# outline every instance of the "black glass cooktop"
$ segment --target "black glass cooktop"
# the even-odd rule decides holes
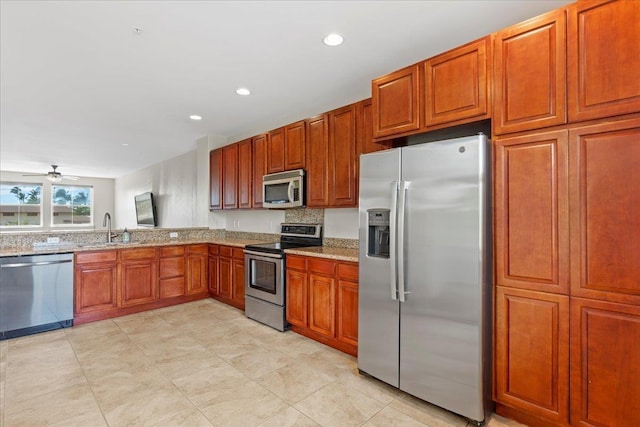
[[[244,249],[260,252],[265,252],[270,253],[279,254],[283,253],[285,249],[287,249],[312,246],[307,243],[278,242],[268,243],[247,245]]]

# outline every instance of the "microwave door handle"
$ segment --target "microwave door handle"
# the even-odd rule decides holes
[[[294,202],[294,181],[291,181],[288,186],[288,190],[287,193],[289,202]]]

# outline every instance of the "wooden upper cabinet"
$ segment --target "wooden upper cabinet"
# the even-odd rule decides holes
[[[420,69],[419,65],[412,65],[376,79],[372,81],[372,97],[374,130],[373,134],[375,138],[385,137],[414,131],[420,129],[420,96],[419,79]]]
[[[564,9],[558,9],[531,19],[496,33],[494,39],[494,87],[493,100],[494,104],[493,131],[498,134],[528,130],[566,123],[566,13]]]
[[[285,128],[283,127],[269,132],[269,136],[267,140],[267,174],[285,171]]]
[[[238,195],[237,191],[238,181],[238,143],[226,146],[222,148],[223,166],[223,209],[234,209],[238,208]]]
[[[579,1],[569,6],[568,45],[568,88],[569,120],[574,122],[640,111],[640,1],[620,1]]]
[[[290,170],[304,168],[305,166],[305,142],[306,136],[305,125],[305,121],[304,120],[285,126],[285,147],[284,170]]]
[[[331,206],[357,206],[357,185],[356,162],[356,108],[354,104],[329,112],[329,201]]]
[[[267,149],[269,134],[263,134],[254,137],[252,142],[253,150],[252,156],[253,164],[252,178],[253,186],[253,199],[252,208],[260,208],[263,206],[262,181],[264,175],[267,174]]]
[[[307,120],[307,137],[306,184],[306,203],[308,207],[326,207],[329,203],[329,158],[329,142],[328,119],[327,114],[323,114]]]
[[[490,109],[490,67],[491,37],[486,37],[437,56],[428,60],[424,64],[424,86],[425,124],[427,128],[434,127],[441,127],[445,124],[450,125],[488,118]]]
[[[571,294],[575,296],[636,304],[640,304],[640,118],[590,126],[578,127],[569,131],[570,174],[569,189],[570,198],[571,248]]]
[[[237,186],[238,198],[238,208],[252,208],[253,179],[253,165],[252,156],[253,158],[252,142],[251,138],[238,143],[238,182]]]
[[[569,283],[568,151],[567,131],[555,131],[508,138],[500,138],[495,141],[495,191],[494,196],[496,280],[499,285],[550,292],[568,294]]]
[[[373,107],[371,98],[358,102],[356,107],[357,109],[357,155],[384,150],[390,148],[390,143],[385,141],[378,142],[374,141],[373,130]]]
[[[571,417],[572,425],[584,427],[609,426],[640,426],[640,344],[640,306],[604,302],[578,298],[573,298],[571,302],[571,389]]]
[[[563,425],[568,424],[569,412],[568,400],[569,396],[569,296],[506,288],[498,286],[496,290],[495,306],[496,328],[494,377],[495,377],[494,399],[498,402],[527,412],[535,416]]]
[[[215,210],[222,209],[223,177],[222,148],[210,151],[209,166],[209,175],[210,197],[210,210]]]

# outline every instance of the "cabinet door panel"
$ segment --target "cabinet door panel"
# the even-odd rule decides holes
[[[287,287],[286,296],[286,320],[293,325],[306,328],[308,325],[308,276],[306,272],[291,270],[287,269],[286,276],[286,283]]]
[[[372,96],[374,121],[374,137],[378,138],[418,130],[420,126],[419,75],[419,66],[415,65],[397,71],[372,81]]]
[[[373,134],[373,108],[371,98],[357,103],[357,136],[358,142],[357,155],[358,153],[357,160],[359,155],[387,149],[391,147],[390,143],[386,141],[380,142],[375,142]]]
[[[188,262],[187,295],[195,294],[199,293],[206,292],[208,288],[207,277],[207,256],[200,254],[190,254],[188,257]]]
[[[244,310],[245,304],[245,279],[244,260],[234,259],[232,260],[233,276],[233,299],[236,303],[238,307]]]
[[[331,206],[357,206],[356,151],[356,113],[355,104],[329,112],[329,193]]]
[[[498,134],[534,129],[566,123],[566,19],[565,10],[558,9],[496,33],[494,44],[494,110],[493,131]]]
[[[158,297],[158,283],[156,275],[157,266],[156,262],[123,262],[121,265],[121,280],[120,284],[121,290],[121,306],[128,306],[155,301]]]
[[[217,256],[209,256],[208,261],[208,277],[209,283],[208,288],[210,293],[214,295],[220,295],[220,291],[218,271],[218,265],[219,261]]]
[[[640,425],[640,306],[610,303],[574,298],[571,307],[571,413],[572,425],[588,427],[613,426],[620,427]]]
[[[117,307],[117,294],[116,265],[115,264],[108,264],[84,265],[75,269],[75,290],[76,296],[75,313],[84,313],[109,309]]]
[[[427,127],[435,126],[471,118],[481,119],[488,116],[489,106],[489,100],[490,36],[434,57],[426,61],[424,65],[425,81],[424,97],[425,103],[425,123]]]
[[[249,139],[238,143],[238,208],[251,208],[252,206],[253,180],[252,173],[253,173],[252,144],[251,140]]]
[[[223,209],[234,209],[238,207],[237,184],[238,186],[238,144],[233,144],[222,148],[223,154]]]
[[[570,131],[570,156],[571,232],[573,237],[571,243],[571,289],[572,295],[640,304],[640,202],[640,118],[618,122],[578,128]]]
[[[289,170],[303,168],[305,167],[305,142],[306,138],[305,121],[300,121],[289,125],[285,129],[285,162],[284,166],[285,170]]]
[[[209,176],[210,180],[209,184],[210,188],[210,210],[215,210],[222,209],[222,198],[223,190],[222,186],[223,180],[223,176],[222,149],[218,149],[210,151],[209,172]]]
[[[253,138],[253,171],[252,175],[253,187],[253,208],[260,208],[263,206],[262,181],[264,175],[267,174],[267,152],[268,134],[263,134]]]
[[[568,346],[569,334],[569,297],[560,295],[506,288],[498,286],[496,294],[495,383],[494,398],[499,402],[517,408],[546,419],[558,422],[568,422],[568,388],[569,350]]]
[[[329,203],[329,140],[328,119],[326,113],[319,116],[309,119],[307,125],[307,206],[312,207],[326,207]]]
[[[331,277],[327,277],[310,274],[309,277],[309,329],[325,336],[333,338],[336,336],[335,325],[336,303],[336,280]]]
[[[231,299],[232,297],[232,259],[220,256],[219,261],[219,286],[220,296],[224,298]]]
[[[339,280],[338,285],[338,339],[352,345],[357,346],[358,341],[358,284],[353,282]]]
[[[496,281],[500,285],[568,294],[569,282],[568,276],[569,262],[568,170],[567,135],[565,130],[497,140],[495,144],[495,191]]]
[[[267,142],[267,174],[284,171],[285,165],[285,128],[280,128],[270,132]]]
[[[569,117],[571,121],[580,121],[640,111],[640,24],[640,1],[585,2],[580,1],[572,5],[569,10],[568,53]]]

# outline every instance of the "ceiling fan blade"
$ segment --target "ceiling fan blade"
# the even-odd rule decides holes
[[[47,174],[24,174],[21,176],[47,176]]]
[[[63,175],[62,178],[63,179],[75,181],[81,178],[78,177],[76,176],[69,176]]]

